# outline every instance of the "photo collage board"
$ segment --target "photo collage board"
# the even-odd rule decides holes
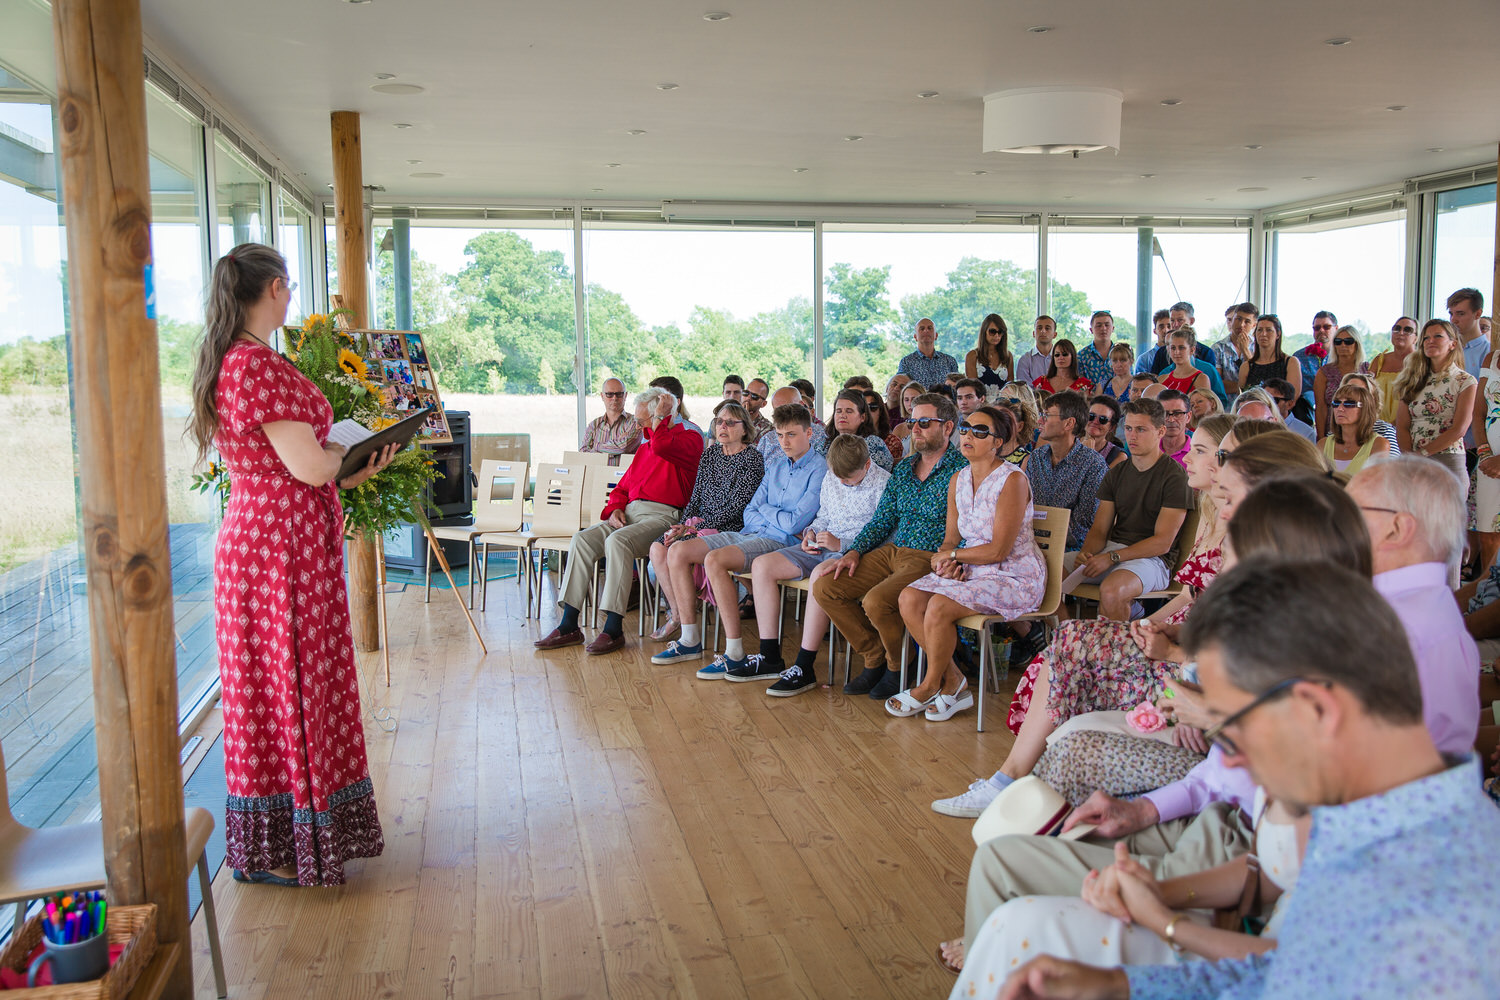
[[[435,408],[416,437],[423,443],[445,443],[453,441],[439,395],[436,379],[432,371],[421,334],[407,331],[364,330],[351,332],[368,338],[369,353],[366,359],[370,380],[381,387],[386,413],[399,418],[429,406]]]

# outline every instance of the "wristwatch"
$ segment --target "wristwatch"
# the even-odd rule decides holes
[[[1117,565],[1121,562],[1118,550],[1114,550],[1109,553],[1110,561],[1112,564]]]
[[[1165,927],[1162,935],[1164,939],[1175,953],[1180,954],[1184,952],[1183,946],[1176,940],[1175,927],[1178,922],[1186,918],[1187,914],[1178,914],[1169,921]]]

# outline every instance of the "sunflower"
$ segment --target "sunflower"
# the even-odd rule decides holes
[[[340,368],[345,372],[354,376],[364,383],[368,376],[368,369],[364,360],[356,353],[349,349],[345,348],[339,350],[338,359]]]

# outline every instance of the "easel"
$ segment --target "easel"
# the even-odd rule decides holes
[[[379,607],[379,625],[386,686],[390,687],[391,679],[388,628],[388,609],[386,603],[386,578],[383,536],[376,535],[376,554],[377,586],[380,596]],[[449,583],[450,591],[462,610],[472,632],[484,655],[488,653],[487,647],[483,640],[468,608],[459,594],[447,560],[430,528],[424,525],[423,531],[430,547],[437,557],[441,568]]]

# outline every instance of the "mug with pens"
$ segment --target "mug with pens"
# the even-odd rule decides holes
[[[28,971],[28,985],[34,987],[42,965],[50,963],[53,983],[84,982],[102,977],[109,967],[109,947],[106,933],[108,905],[101,890],[87,893],[66,893],[48,898],[42,923],[44,951],[32,961]]]

